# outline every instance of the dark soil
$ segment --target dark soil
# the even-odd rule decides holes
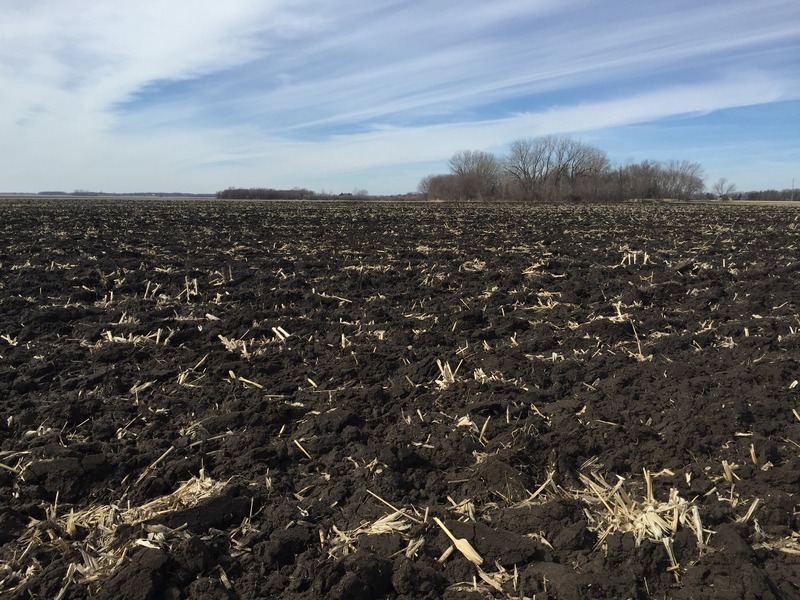
[[[273,203],[213,201],[2,200],[0,212],[0,593],[4,598],[413,598],[800,598],[800,555],[797,494],[800,481],[800,211],[789,207],[681,206],[564,207]],[[678,567],[672,567],[666,544],[611,526],[595,488],[618,484],[640,508],[682,498],[703,522],[703,544],[685,521],[667,533]],[[189,480],[207,486],[207,492],[135,519],[129,516],[167,498]],[[451,542],[433,517],[482,555],[482,573],[457,550],[442,559]],[[369,527],[394,512],[395,529]],[[89,509],[110,514],[106,521],[88,519]],[[652,501],[647,498],[645,472],[652,476]]]

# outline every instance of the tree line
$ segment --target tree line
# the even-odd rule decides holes
[[[326,200],[346,198],[364,198],[369,196],[369,192],[365,189],[356,188],[352,192],[335,194],[323,191],[318,193],[304,188],[280,189],[258,187],[250,188],[237,188],[231,187],[225,190],[217,192],[216,197],[219,199],[241,199],[252,200],[256,199],[271,200]]]
[[[800,192],[796,189],[787,188],[782,190],[776,190],[772,189],[757,191],[752,191],[740,194],[737,195],[742,199],[750,201],[784,201],[788,199],[795,200],[800,199]]]
[[[231,187],[225,190],[217,192],[217,198],[222,199],[257,199],[280,200],[301,200],[315,198],[317,194],[310,190],[302,188],[296,188],[289,190],[285,190],[269,188],[235,188]]]
[[[704,191],[703,168],[699,163],[684,160],[650,161],[613,166],[603,150],[570,137],[544,136],[513,141],[506,156],[498,157],[491,153],[477,150],[460,150],[449,159],[449,173],[428,175],[419,182],[418,191],[429,199],[453,200],[468,199],[482,200],[501,199],[548,202],[565,200],[604,201],[635,199],[660,199],[671,198],[685,200],[696,197]]]

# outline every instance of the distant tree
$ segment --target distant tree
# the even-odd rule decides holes
[[[722,177],[711,188],[712,193],[718,198],[727,201],[736,190],[736,186],[724,177]]]
[[[703,175],[704,171],[702,165],[697,162],[670,160],[663,167],[662,179],[666,197],[687,200],[700,193],[705,189],[705,185],[703,181]]]
[[[752,191],[743,194],[743,197],[748,200],[761,201],[781,201],[797,199],[800,196],[796,189],[785,189],[783,190],[767,189],[768,190]]]
[[[224,199],[270,199],[293,200],[309,199],[316,196],[313,191],[302,188],[295,188],[290,190],[286,190],[267,188],[232,188],[217,192],[217,198]]]
[[[619,198],[624,200],[633,199],[659,199],[663,197],[664,191],[663,187],[664,181],[662,164],[657,161],[645,160],[639,163],[630,163],[617,169],[616,176],[619,188]]]
[[[547,137],[519,139],[511,143],[509,154],[504,161],[504,170],[513,183],[518,198],[524,200],[533,200],[541,198],[544,189],[544,185],[550,169],[550,155],[554,137]]]
[[[417,192],[426,196],[427,197],[430,191],[432,179],[438,176],[434,174],[429,174],[421,179],[417,186]]]
[[[646,160],[617,167],[612,167],[606,153],[601,149],[569,137],[544,136],[536,138],[521,138],[510,143],[508,155],[499,160],[489,153],[479,151],[463,150],[454,154],[449,161],[450,175],[434,174],[423,177],[418,186],[418,191],[430,199],[456,199],[465,198],[484,199],[502,197],[530,201],[554,201],[571,200],[608,201],[638,199],[656,200],[670,198],[685,200],[704,197],[703,166],[697,162],[672,160],[664,162]]]
[[[448,162],[452,174],[456,176],[462,197],[468,199],[486,199],[496,196],[501,187],[500,182],[501,167],[499,162],[492,153],[475,150],[462,150],[455,153]]]
[[[457,200],[461,198],[461,182],[459,176],[452,174],[433,174],[425,177],[421,180],[418,186],[418,191],[422,194],[429,200]]]
[[[520,139],[511,143],[509,154],[503,162],[504,169],[511,182],[514,195],[522,200],[596,198],[602,181],[609,171],[609,162],[605,153],[600,149],[568,137],[547,136],[543,137]]]
[[[562,179],[559,183],[559,191],[562,198],[592,200],[596,198],[602,182],[610,169],[610,164],[605,151],[582,142],[568,139],[566,143],[566,150],[563,155],[564,165],[562,172]],[[568,188],[563,189],[564,182]]]

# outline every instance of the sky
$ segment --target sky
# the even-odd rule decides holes
[[[447,171],[447,161],[458,149],[484,150],[502,157],[513,140],[553,134],[569,136],[605,150],[615,164],[645,160],[692,160],[704,165],[707,186],[726,176],[740,191],[789,188],[800,173],[800,4],[797,0],[655,1],[625,0],[231,0],[30,0],[0,3],[0,192],[84,189],[109,192],[151,191],[209,193],[230,187],[304,188],[335,193],[364,189],[375,195],[413,192],[422,176]]]

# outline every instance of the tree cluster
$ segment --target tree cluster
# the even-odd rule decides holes
[[[795,200],[800,199],[800,190],[787,188],[783,190],[776,190],[772,189],[766,190],[748,192],[740,195],[745,199],[751,201],[767,201],[771,202],[780,201]]]
[[[313,191],[301,188],[297,188],[289,190],[284,190],[268,188],[231,188],[217,192],[217,198],[222,199],[249,199],[282,200],[300,200],[313,198],[317,195]]]
[[[671,199],[688,200],[697,196],[703,192],[705,188],[702,165],[696,162],[671,160],[663,162],[645,160],[640,163],[628,164],[613,170],[612,174],[619,184],[617,197],[624,200],[629,199]]]
[[[704,191],[703,167],[697,162],[671,160],[666,162],[646,161],[613,167],[604,150],[568,137],[546,136],[512,141],[507,156],[499,158],[488,152],[469,150],[457,151],[449,161],[450,173],[429,175],[420,181],[418,190],[429,199],[456,200],[470,200],[501,199],[535,201],[556,201],[571,200],[604,201],[624,199],[691,199]]]

